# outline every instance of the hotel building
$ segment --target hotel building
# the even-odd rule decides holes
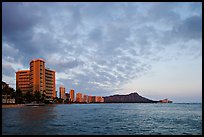
[[[25,93],[31,90],[30,87],[30,70],[20,70],[16,72],[16,90],[19,89],[21,89],[22,93],[23,94],[27,94]]]
[[[76,93],[76,102],[83,102],[82,95],[82,93]]]
[[[30,91],[34,94],[37,90],[38,92],[39,90],[42,95],[45,90],[46,99],[48,100],[52,100],[54,96],[55,97],[56,97],[55,82],[55,71],[47,68],[45,68],[45,61],[42,59],[35,59],[37,60],[32,60],[30,63],[30,70],[20,70],[16,72],[16,89],[20,89],[22,92],[23,93],[27,93],[25,92]]]
[[[92,96],[90,96],[92,95],[88,96],[88,103],[92,103]]]
[[[91,102],[94,103],[96,102],[96,96],[92,96],[91,98]]]
[[[46,86],[46,96],[55,98],[56,97],[56,93],[55,88],[56,90],[55,84],[56,86],[55,81],[55,71],[51,70],[47,68],[45,68],[45,78],[46,84],[45,82]]]
[[[74,90],[72,88],[70,91],[70,101],[73,102],[75,101],[74,96],[75,98],[74,94]]]
[[[32,89],[33,95],[36,91],[40,91],[41,94],[43,94],[43,92],[45,89],[45,61],[41,59],[36,59],[38,60],[32,60],[30,63],[30,88]]]
[[[84,94],[83,97],[83,102],[88,103],[88,95]]]
[[[66,99],[65,94],[65,87],[61,86],[59,88],[60,98],[64,99],[65,100]]]

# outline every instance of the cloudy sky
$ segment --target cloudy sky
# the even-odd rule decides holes
[[[2,3],[2,80],[5,81],[15,88],[15,71],[29,68],[29,64],[32,59],[43,58],[46,62],[46,66],[56,71],[56,82],[58,91],[60,85],[64,85],[67,92],[72,88],[77,92],[90,95],[99,95],[106,96],[116,94],[126,94],[137,91],[142,96],[155,100],[167,98],[176,102],[201,102],[202,96],[202,3],[177,3],[129,3],[86,3],[30,3]]]

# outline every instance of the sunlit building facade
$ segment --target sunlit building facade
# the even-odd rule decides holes
[[[94,103],[96,102],[96,96],[92,96],[91,98],[91,102]]]
[[[84,94],[83,97],[83,102],[88,103],[88,95]]]
[[[88,103],[92,103],[92,96],[90,96],[92,95],[88,96]]]
[[[102,96],[96,96],[95,98],[95,102],[104,102],[104,100]]]
[[[55,88],[56,90],[55,83],[55,71],[45,68],[45,79],[46,85],[45,89],[46,87],[45,91],[46,89],[46,94],[47,98],[52,99],[50,98],[55,98],[56,97],[56,93]]]
[[[60,86],[59,88],[60,98],[64,99],[65,100],[66,99],[65,94],[65,87],[64,86]]]
[[[70,92],[70,101],[73,102],[75,101],[75,97],[74,94],[75,94],[73,89],[71,89]]]
[[[32,60],[30,63],[30,70],[20,70],[16,72],[16,89],[20,89],[23,93],[27,93],[25,92],[30,91],[34,94],[36,91],[40,91],[41,94],[45,93],[47,101],[48,100],[52,100],[54,96],[55,98],[56,96],[55,77],[55,72],[56,71],[45,68],[45,61],[42,59],[35,59],[37,60]]]
[[[82,93],[76,93],[76,102],[83,102]]]
[[[22,94],[26,94],[27,91],[28,93],[31,89],[30,88],[30,70],[20,70],[16,72],[16,90],[20,89],[22,92]]]
[[[41,94],[43,94],[43,90],[44,91],[46,87],[45,78],[45,61],[42,59],[35,59],[37,60],[32,60],[30,63],[30,87],[33,93],[33,95],[36,91],[40,91]]]

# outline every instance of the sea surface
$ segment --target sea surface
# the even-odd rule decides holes
[[[21,107],[15,108],[2,108],[2,135],[8,135],[12,134],[17,135],[202,135],[202,104],[196,104],[168,103],[170,104],[160,103],[155,104],[147,103],[112,103],[108,104],[68,104],[50,105],[34,107],[28,106]]]

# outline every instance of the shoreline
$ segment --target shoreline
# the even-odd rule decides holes
[[[25,106],[25,104],[2,104],[2,108],[16,108]]]

